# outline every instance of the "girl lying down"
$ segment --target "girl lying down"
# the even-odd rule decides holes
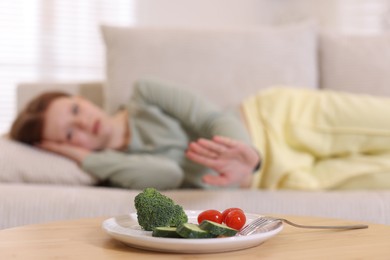
[[[290,88],[270,88],[244,100],[238,113],[221,110],[213,104],[193,93],[161,82],[141,80],[134,87],[132,96],[128,104],[111,116],[84,98],[60,92],[50,92],[44,93],[31,100],[19,114],[11,127],[10,135],[12,139],[65,156],[77,162],[82,169],[93,175],[106,185],[134,189],[153,187],[161,190],[183,188],[245,188],[314,190],[360,188],[390,188],[387,174],[390,170],[390,125],[385,117],[390,109],[390,99],[337,92]]]

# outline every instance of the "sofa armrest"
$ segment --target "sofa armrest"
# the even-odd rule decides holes
[[[69,93],[73,95],[79,95],[86,98],[94,103],[100,107],[104,108],[103,86],[104,82],[78,82],[72,83],[50,82],[22,83],[17,86],[17,111],[19,112],[26,104],[30,100],[37,95],[43,92],[54,90],[59,91],[63,91]]]

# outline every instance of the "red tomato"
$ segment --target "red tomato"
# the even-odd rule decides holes
[[[227,214],[225,221],[225,224],[229,227],[234,229],[239,230],[245,225],[246,221],[246,217],[243,211],[241,210],[233,210]]]
[[[222,219],[223,223],[226,223],[225,218],[226,220],[226,217],[228,214],[229,213],[232,211],[238,210],[243,212],[243,210],[239,208],[229,208],[225,210],[222,212]]]
[[[222,213],[217,210],[208,210],[201,212],[198,216],[198,223],[200,224],[203,220],[207,220],[215,222],[221,224],[222,222]]]

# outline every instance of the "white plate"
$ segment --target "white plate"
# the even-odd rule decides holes
[[[222,238],[193,239],[175,238],[166,238],[152,237],[151,231],[146,231],[142,230],[138,223],[136,213],[131,213],[133,214],[119,216],[107,219],[102,224],[102,228],[112,237],[130,246],[142,249],[164,252],[185,253],[211,253],[233,251],[253,247],[259,245],[268,239],[276,235],[282,230],[283,226],[282,222],[278,222],[274,225],[271,225],[265,229],[260,233],[253,234],[248,236],[238,236]],[[197,223],[197,215],[203,211],[193,210],[186,210],[187,215],[190,223]],[[247,219],[247,223],[261,215],[255,214],[246,214]]]

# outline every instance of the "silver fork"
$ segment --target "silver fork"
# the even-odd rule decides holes
[[[345,229],[343,230],[352,229],[361,229],[368,228],[368,225],[361,224],[353,225],[339,225],[335,226],[329,225],[325,226],[321,225],[318,226],[314,225],[302,225],[294,223],[286,219],[281,218],[277,218],[271,217],[263,216],[254,220],[239,231],[237,235],[242,236],[246,236],[252,234],[262,228],[269,225],[269,224],[277,222],[283,222],[298,228],[324,229]]]

